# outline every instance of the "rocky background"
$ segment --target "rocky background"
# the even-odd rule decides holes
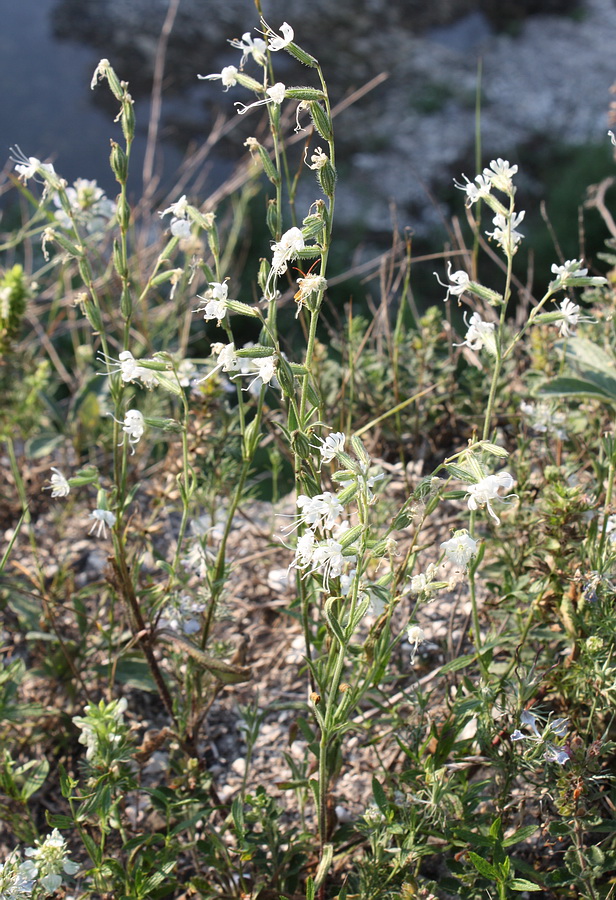
[[[347,223],[362,222],[371,234],[388,233],[391,227],[391,202],[395,202],[401,224],[410,223],[420,234],[437,224],[446,208],[428,200],[428,191],[450,183],[461,171],[474,175],[475,101],[479,58],[483,64],[481,122],[484,159],[499,155],[522,164],[550,145],[556,148],[604,143],[609,158],[608,125],[609,88],[616,79],[616,4],[609,0],[394,0],[263,0],[264,17],[275,28],[284,20],[293,25],[298,42],[321,60],[335,103],[383,71],[390,77],[338,117],[337,126],[341,166],[339,210]],[[179,143],[204,136],[217,108],[233,111],[234,91],[224,95],[217,84],[196,83],[196,73],[209,74],[237,61],[238,54],[226,42],[259,24],[251,0],[181,0],[168,48],[166,91],[183,98],[181,114],[167,113],[167,124]],[[95,45],[126,77],[135,96],[149,91],[156,48],[168,0],[61,0],[53,10],[56,34]],[[279,76],[292,84],[311,76],[287,56]],[[231,156],[242,149],[238,129],[238,143],[222,149]],[[190,114],[185,113],[187,94],[192,100]]]

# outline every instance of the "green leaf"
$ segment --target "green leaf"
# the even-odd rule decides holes
[[[381,784],[374,775],[372,781],[372,789],[375,801],[379,809],[384,815],[387,813],[389,806],[385,792]]]
[[[315,885],[313,880],[310,875],[307,879],[305,887],[306,889],[306,900],[315,900],[316,894]]]
[[[598,399],[616,402],[616,393],[612,396],[603,389],[598,387],[589,381],[579,378],[565,376],[553,379],[545,383],[538,393],[543,396],[559,396],[563,397],[574,396],[592,397]]]
[[[328,624],[341,646],[344,647],[345,643],[345,637],[339,622],[338,621],[333,612],[333,606],[336,602],[337,598],[331,598],[325,605],[325,613]]]
[[[494,866],[482,857],[472,851],[468,851],[468,856],[476,869],[482,876],[494,881],[498,881],[498,871]]]
[[[321,857],[318,868],[315,875],[314,885],[315,889],[318,889],[324,881],[331,864],[333,856],[333,844],[328,843],[323,845]]]
[[[537,825],[528,825],[519,829],[512,835],[504,839],[502,843],[502,847],[508,847],[517,843],[524,841],[535,833],[538,827]]]
[[[541,891],[544,889],[533,882],[519,878],[514,878],[507,883],[508,887],[515,891],[527,891],[536,892]]]

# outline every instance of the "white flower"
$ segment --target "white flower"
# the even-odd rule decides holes
[[[227,66],[223,67],[220,74],[211,74],[207,76],[197,75],[198,79],[205,80],[221,80],[226,92],[229,88],[237,84],[238,69],[234,66]]]
[[[342,545],[333,538],[330,538],[319,544],[314,550],[312,559],[313,567],[310,572],[319,572],[322,574],[325,587],[328,588],[330,578],[336,578],[340,576],[345,564],[355,560],[355,557],[344,557]]]
[[[116,204],[107,198],[95,180],[78,178],[71,187],[65,188],[65,196],[69,203],[74,220],[81,225],[91,234],[102,231],[109,221],[116,214]],[[57,191],[53,196],[53,202],[58,209],[55,213],[55,218],[61,227],[68,229],[72,227],[71,219],[62,206],[61,196]]]
[[[294,527],[304,524],[311,527],[318,527],[330,530],[334,527],[336,521],[345,511],[336,494],[327,491],[313,497],[301,494],[297,497],[296,506],[302,511]]]
[[[465,569],[472,557],[476,555],[477,551],[478,542],[471,537],[466,530],[457,530],[450,539],[440,544],[441,549],[445,554],[446,558],[458,566]]]
[[[90,513],[89,518],[93,520],[93,524],[88,533],[91,534],[96,530],[96,536],[106,538],[106,527],[109,526],[110,528],[114,526],[116,521],[116,517],[114,513],[105,509],[99,508]]]
[[[65,840],[56,828],[42,841],[36,841],[36,847],[25,849],[25,856],[30,857],[38,867],[38,876],[43,887],[50,893],[55,891],[60,887],[62,880],[61,872],[71,875],[76,873],[79,868],[78,864],[68,859],[68,849]]]
[[[216,341],[211,348],[213,353],[217,355],[219,365],[224,372],[238,371],[240,366],[238,358],[236,354],[235,346],[233,342],[226,345]]]
[[[209,283],[209,289],[205,292],[204,296],[197,295],[200,300],[204,301],[205,305],[200,307],[195,311],[204,313],[204,319],[208,321],[216,319],[220,321],[224,318],[226,314],[228,294],[228,286],[226,282],[220,283]]]
[[[293,41],[294,35],[294,29],[284,21],[280,28],[282,36],[274,35],[276,36],[270,38],[268,45],[269,50],[275,52],[285,48],[289,44]]]
[[[102,58],[97,65],[91,80],[90,87],[93,90],[96,86],[98,81],[101,81],[107,77],[108,71],[111,67],[108,59]]]
[[[501,247],[507,256],[513,256],[517,250],[519,243],[524,236],[516,230],[517,226],[521,223],[525,215],[525,211],[520,211],[519,213],[515,213],[509,218],[498,212],[494,217],[493,222],[495,228],[493,232],[486,232],[487,236],[495,240]]]
[[[448,300],[450,295],[452,295],[460,297],[463,293],[469,289],[470,283],[470,279],[467,273],[463,270],[459,270],[452,273],[451,271],[452,265],[451,261],[448,261],[447,268],[447,276],[451,283],[448,285],[442,282],[436,272],[433,273],[440,285],[447,288],[447,293],[444,301]]]
[[[43,176],[43,181],[45,178],[45,174],[55,176],[54,166],[50,163],[42,163],[37,157],[26,157],[17,144],[9,149],[15,155],[11,157],[11,161],[15,163],[15,169],[20,179],[25,183],[31,178],[38,174]]]
[[[414,595],[428,594],[435,589],[438,590],[438,587],[432,587],[436,572],[436,566],[432,563],[428,565],[425,573],[420,573],[412,577],[410,582],[409,589],[411,594]]]
[[[454,180],[455,186],[465,192],[467,196],[466,201],[466,206],[469,207],[478,200],[486,197],[490,194],[492,185],[491,180],[484,175],[479,174],[475,177],[474,182],[470,182],[465,175],[461,176],[465,179],[465,183],[460,183]]]
[[[487,322],[483,321],[479,313],[473,312],[469,320],[467,320],[465,311],[464,316],[464,320],[467,327],[467,332],[464,341],[453,346],[467,346],[471,349],[478,350],[484,347],[492,354],[496,353],[495,334],[495,324],[491,322]]]
[[[570,757],[567,751],[546,740],[546,736],[550,731],[558,737],[564,738],[568,732],[569,726],[568,720],[564,718],[557,718],[548,723],[542,735],[537,726],[537,716],[528,710],[523,710],[520,716],[520,722],[531,729],[532,734],[526,734],[517,729],[511,735],[512,741],[529,740],[539,743],[543,742],[545,747],[544,758],[562,765],[569,761]]]
[[[229,40],[230,45],[236,49],[242,50],[242,56],[240,62],[240,68],[243,68],[245,62],[248,56],[252,56],[255,61],[260,65],[265,66],[267,62],[266,52],[267,48],[266,42],[261,38],[252,38],[249,31],[243,34],[241,39],[235,39]]]
[[[271,384],[276,372],[276,357],[273,355],[268,357],[252,358],[249,360],[250,368],[247,372],[242,371],[242,375],[252,375],[256,373],[254,380],[243,390],[248,390],[259,391],[263,384]]]
[[[163,211],[159,211],[159,215],[162,219],[165,215],[170,214],[174,217],[179,218],[185,218],[187,214],[187,210],[188,204],[186,195],[182,195],[179,200],[172,204]]]
[[[311,165],[308,166],[312,170],[318,171],[324,167],[329,160],[328,156],[324,153],[321,147],[317,147],[310,157]]]
[[[60,471],[56,467],[51,467],[52,475],[50,479],[50,485],[43,488],[43,490],[51,490],[51,497],[54,498],[59,497],[63,498],[69,495],[70,491],[70,485],[68,481]]]
[[[301,230],[297,227],[293,227],[282,235],[281,239],[277,242],[273,242],[271,248],[273,252],[272,265],[272,272],[276,275],[280,275],[286,270],[288,262],[297,256],[300,251],[305,248],[304,239]]]
[[[491,181],[493,187],[507,194],[511,194],[513,189],[512,176],[516,174],[518,170],[518,165],[510,166],[509,161],[499,158],[490,162],[489,167],[484,168],[483,172],[483,176]]]
[[[573,275],[579,277],[583,277],[587,275],[588,269],[582,267],[582,260],[568,260],[562,265],[553,264],[551,267],[551,272],[555,274],[557,280],[564,282],[568,280]]]
[[[145,429],[145,423],[144,418],[141,412],[135,409],[129,409],[126,413],[124,420],[119,422],[126,437],[128,437],[128,442],[131,447],[131,455],[134,455],[134,445],[140,440],[144,433]],[[124,440],[118,445],[121,446],[124,442]]]
[[[296,318],[298,317],[302,306],[306,306],[308,300],[312,295],[321,293],[325,291],[327,287],[327,282],[325,278],[317,274],[309,274],[301,278],[296,279],[299,290],[294,294],[294,299],[297,304]]]
[[[566,423],[566,415],[557,411],[552,411],[550,404],[544,401],[538,404],[530,403],[523,401],[520,405],[520,410],[523,415],[531,419],[530,426],[532,430],[538,433],[552,433],[558,438],[562,440],[566,439],[567,435],[564,426]]]
[[[145,387],[152,388],[157,382],[155,371],[139,365],[139,360],[135,359],[131,351],[125,350],[120,352],[117,360],[111,357],[107,357],[101,352],[98,357],[103,361],[115,364],[111,371],[118,372],[125,383],[133,383],[139,380]]]
[[[238,114],[243,115],[250,109],[270,103],[280,106],[284,100],[286,88],[283,83],[279,82],[265,90],[267,97],[247,105],[237,102],[234,104],[238,110]]]
[[[407,629],[407,639],[411,646],[411,662],[414,658],[418,648],[426,639],[425,633],[421,627],[417,625],[409,625]]]
[[[592,321],[591,317],[582,316],[580,313],[580,306],[567,299],[561,300],[560,311],[563,320],[557,323],[561,337],[567,337],[571,334],[571,330],[575,328],[580,321]]]
[[[312,530],[308,529],[298,538],[297,542],[294,562],[290,565],[295,565],[299,568],[305,568],[312,560],[315,547],[317,543],[315,534]]]
[[[494,511],[491,505],[491,501],[495,499],[504,501],[516,494],[510,494],[502,495],[498,492],[501,488],[506,492],[516,483],[508,472],[503,471],[486,477],[475,484],[468,485],[467,490],[467,505],[470,510],[476,510],[480,507],[485,505],[490,515],[495,521],[497,525],[500,524],[500,520]]]
[[[338,452],[344,451],[346,437],[344,433],[339,432],[329,434],[326,438],[320,438],[321,444],[319,449],[321,457],[322,463],[330,463],[336,456]]]
[[[19,900],[19,898],[29,898],[34,887],[38,871],[34,863],[29,860],[24,862],[21,861],[18,851],[15,850],[9,854],[4,863],[0,864],[0,900]]]

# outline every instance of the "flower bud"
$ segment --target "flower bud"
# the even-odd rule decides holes
[[[335,188],[336,178],[336,171],[328,160],[322,167],[317,170],[317,178],[322,189],[326,196],[330,198],[333,196]]]
[[[331,142],[333,138],[333,132],[331,120],[322,105],[317,100],[309,103],[311,119],[317,131],[326,141]]]
[[[300,86],[286,87],[285,94],[285,98],[307,101],[316,101],[326,99],[323,91],[308,87]]]
[[[127,319],[131,316],[132,312],[132,300],[130,292],[128,285],[124,284],[121,295],[120,306],[121,312],[124,318]]]
[[[308,436],[304,433],[298,430],[293,432],[291,440],[291,448],[296,455],[303,459],[307,459],[312,456],[313,452]],[[280,381],[280,370],[278,376]]]
[[[276,200],[272,199],[268,201],[266,213],[266,222],[269,230],[274,240],[276,240],[278,236],[277,232],[278,226],[278,210]]]
[[[303,64],[312,68],[318,67],[318,60],[298,46],[298,45],[293,42],[289,42],[285,47],[286,51],[297,59]]]
[[[277,376],[283,392],[289,397],[293,397],[295,389],[294,376],[288,361],[281,356],[278,361]]]
[[[117,142],[111,140],[110,165],[117,181],[121,184],[125,184],[128,176],[128,160],[124,151]]]

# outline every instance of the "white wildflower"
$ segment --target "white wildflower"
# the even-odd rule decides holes
[[[49,163],[42,163],[37,157],[26,157],[18,145],[10,148],[13,155],[10,160],[15,163],[15,169],[20,179],[25,183],[30,179],[37,175],[42,176],[44,181],[46,176],[55,176],[55,170],[53,164]]]
[[[302,524],[312,527],[317,527],[330,530],[334,527],[338,519],[345,511],[336,494],[327,491],[313,497],[301,494],[297,497],[296,504],[301,511],[296,523],[293,527],[297,527]]]
[[[116,521],[116,517],[114,513],[105,509],[98,508],[89,513],[89,518],[93,520],[93,523],[88,533],[89,535],[96,531],[96,536],[105,538],[107,537],[106,528],[108,525],[110,528],[114,526]]]
[[[483,176],[491,182],[493,187],[511,196],[513,189],[512,176],[516,174],[518,170],[518,165],[510,166],[509,161],[499,158],[490,162],[489,167],[484,168],[483,172]]]
[[[407,639],[411,647],[411,661],[413,661],[419,646],[425,641],[426,637],[425,633],[421,627],[417,625],[409,625],[407,629]]]
[[[120,352],[117,360],[102,353],[99,354],[99,360],[114,364],[110,371],[119,373],[122,379],[126,383],[133,383],[139,381],[146,387],[151,388],[157,383],[155,372],[148,368],[139,365],[140,360],[136,360],[131,351],[125,350]]]
[[[279,82],[266,89],[266,97],[247,105],[237,102],[235,104],[239,114],[243,115],[250,109],[270,103],[280,106],[284,100],[286,88],[283,83]]]
[[[307,306],[309,298],[313,295],[323,293],[327,287],[327,282],[325,278],[317,274],[309,274],[301,278],[296,279],[299,290],[294,294],[294,299],[297,304],[296,318],[298,317],[302,306]]]
[[[321,457],[322,463],[330,463],[336,456],[340,452],[344,451],[346,437],[344,433],[340,432],[330,433],[327,437],[319,439],[320,445],[319,450]]]
[[[506,492],[516,483],[511,475],[505,471],[488,476],[476,483],[468,485],[466,495],[468,498],[467,503],[469,510],[476,510],[480,507],[485,505],[489,514],[495,521],[497,525],[500,524],[500,520],[492,508],[491,501],[495,499],[505,501],[510,497],[517,496],[514,494],[509,494],[501,495],[499,492],[501,488]]]
[[[96,180],[77,178],[73,185],[65,189],[65,196],[69,203],[73,219],[78,224],[83,226],[90,235],[102,231],[116,213],[116,204],[107,198],[103,190],[97,184]],[[60,194],[56,192],[53,196],[53,201],[56,207],[55,218],[61,227],[68,229],[72,227],[73,222],[62,206]]]
[[[475,556],[477,552],[478,542],[472,538],[466,530],[457,530],[449,540],[445,541],[440,544],[441,549],[445,554],[446,558],[461,568],[465,569],[471,558]]]
[[[24,852],[37,866],[39,880],[48,893],[56,892],[62,883],[62,872],[69,875],[75,874],[79,870],[79,865],[68,858],[69,851],[65,840],[56,827],[43,841],[35,841],[36,847],[27,848]]]
[[[557,323],[561,337],[569,337],[573,328],[574,330],[580,321],[593,321],[591,317],[584,316],[580,314],[580,306],[565,298],[561,303],[559,311],[562,317]]]
[[[220,74],[212,74],[205,76],[201,75],[197,75],[198,79],[203,80],[221,80],[225,91],[237,84],[238,69],[234,66],[223,67]]]
[[[491,180],[484,175],[478,174],[471,183],[465,175],[461,176],[465,179],[465,183],[460,183],[454,180],[454,183],[457,188],[466,192],[466,206],[469,207],[480,199],[485,198],[490,194],[492,185]]]
[[[134,445],[139,442],[145,431],[145,423],[143,415],[139,410],[133,409],[129,409],[126,413],[123,421],[114,420],[121,424],[124,435],[128,438],[128,442],[131,448],[131,455],[134,455]],[[118,446],[122,446],[124,440]]]
[[[209,289],[205,292],[204,296],[198,295],[198,299],[203,301],[204,305],[198,308],[195,312],[203,312],[205,321],[215,320],[221,321],[226,315],[228,292],[228,286],[226,282],[220,283],[209,283]]]
[[[525,210],[518,213],[513,213],[510,218],[498,212],[494,217],[493,222],[495,227],[493,232],[486,232],[486,235],[496,241],[507,256],[513,256],[517,250],[519,244],[523,237],[523,234],[517,231],[517,226],[523,221],[525,214]]]
[[[273,258],[272,259],[272,272],[276,275],[280,275],[286,270],[288,262],[297,256],[300,251],[305,248],[304,239],[301,231],[298,227],[293,227],[282,235],[280,241],[272,243]]]
[[[496,351],[495,332],[495,324],[491,322],[487,322],[483,320],[478,312],[474,312],[468,321],[466,311],[463,318],[468,329],[464,341],[453,346],[467,346],[471,349],[478,350],[484,347],[494,355]]]
[[[249,31],[243,34],[241,39],[234,39],[228,40],[231,46],[242,51],[242,56],[240,62],[240,69],[244,66],[246,60],[250,55],[260,65],[265,66],[267,62],[267,58],[266,54],[267,46],[266,42],[261,38],[252,38]]]
[[[309,168],[312,170],[318,171],[324,167],[329,160],[328,156],[324,153],[321,147],[317,147],[311,155]]]
[[[294,30],[286,21],[280,26],[281,36],[276,35],[270,38],[268,45],[269,50],[275,52],[285,48],[294,40]]]
[[[38,873],[35,864],[29,860],[22,862],[17,850],[9,854],[4,863],[0,864],[0,900],[19,900],[19,898],[30,898]]]
[[[59,497],[63,498],[69,495],[70,491],[70,485],[68,481],[60,471],[60,470],[54,467],[51,467],[52,474],[50,480],[50,485],[43,488],[43,490],[51,490],[51,497],[54,498]]]
[[[471,282],[467,273],[463,270],[458,270],[452,273],[452,263],[448,260],[447,269],[447,276],[451,284],[446,284],[441,281],[439,275],[435,272],[433,273],[441,286],[447,288],[447,293],[444,301],[448,300],[450,295],[461,297],[464,292],[468,290]]]

